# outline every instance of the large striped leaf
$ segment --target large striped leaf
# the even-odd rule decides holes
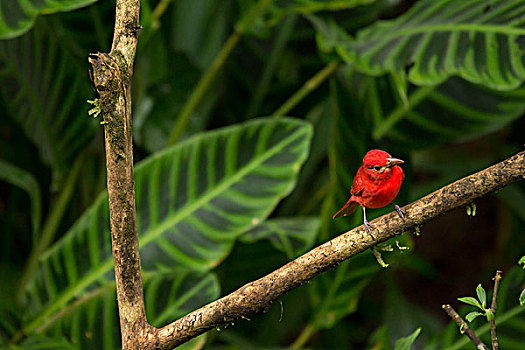
[[[203,272],[215,266],[228,254],[237,236],[265,219],[281,199],[289,193],[294,186],[299,169],[307,154],[312,131],[310,125],[302,121],[284,118],[279,120],[262,119],[198,135],[162,152],[155,154],[137,165],[135,174],[137,218],[142,263],[145,270],[155,271],[160,267],[171,269],[181,266]],[[103,194],[60,241],[41,258],[39,272],[28,287],[28,293],[31,316],[25,331],[30,332],[71,301],[100,286],[111,283],[113,271],[108,216],[107,194]]]
[[[65,167],[94,133],[98,123],[92,120],[87,113],[89,107],[85,99],[93,94],[89,81],[86,77],[84,63],[79,61],[60,45],[60,41],[44,22],[40,22],[34,31],[16,39],[0,41],[0,99],[6,110],[1,113],[14,120],[37,147],[43,162],[56,170]]]
[[[82,297],[48,320],[43,327],[43,331],[51,336],[65,336],[80,349],[116,349],[120,343],[120,326],[117,306],[115,286],[114,282],[98,288]],[[210,273],[204,274],[196,274],[187,270],[181,270],[174,273],[150,273],[144,275],[144,292],[148,322],[154,326],[159,327],[182,316],[195,309],[216,299],[219,295],[219,285],[216,276]],[[192,348],[196,344],[201,344],[204,338],[199,338],[187,344],[187,348]]]
[[[377,0],[290,0],[273,0],[267,2],[266,12],[259,11],[259,17],[255,19],[252,25],[248,30],[252,33],[259,34],[270,26],[280,22],[286,16],[292,14],[308,14],[326,11],[337,11],[354,9],[378,2]],[[261,0],[237,0],[241,13],[248,14],[255,6],[259,6]]]
[[[434,85],[442,82],[452,75],[458,75],[469,81],[497,89],[512,89],[520,85],[525,79],[525,60],[523,55],[525,34],[525,0],[423,0],[417,2],[410,10],[395,20],[384,21],[359,32],[355,40],[350,39],[341,41],[336,51],[348,62],[356,63],[357,68],[369,74],[377,75],[394,71],[402,76],[408,68],[408,79],[413,83],[419,85]]]
[[[53,0],[0,0],[0,39],[6,39],[15,37],[22,34],[27,31],[32,27],[36,17],[40,14],[48,14],[63,11],[70,11],[93,3],[98,0],[63,0],[59,1]]]
[[[407,105],[399,99],[395,100],[396,90],[392,81],[387,76],[370,81],[367,97],[368,106],[375,106],[368,109],[373,120],[373,136],[377,139],[385,137],[397,147],[408,149],[418,148],[455,140],[462,141],[481,136],[500,129],[521,116],[525,110],[525,87],[521,87],[512,91],[499,91],[472,84],[459,78],[451,78],[441,85],[434,87],[423,87],[410,89],[407,98]]]

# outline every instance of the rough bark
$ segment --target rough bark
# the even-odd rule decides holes
[[[471,202],[479,197],[513,183],[525,176],[525,151],[485,170],[457,181],[403,208],[406,215],[405,219],[400,219],[395,212],[372,221],[377,240],[372,240],[362,225],[325,243],[266,276],[247,284],[236,291],[191,313],[160,329],[154,328],[147,323],[145,314],[136,224],[131,123],[131,80],[139,26],[139,0],[117,0],[115,27],[112,49],[109,54],[101,53],[90,55],[89,60],[93,67],[92,79],[99,96],[98,107],[103,117],[107,163],[107,175],[112,243],[123,349],[169,349],[181,344],[213,328],[267,309],[274,300],[326,270],[380,242],[423,224],[455,208]]]
[[[107,178],[110,214],[110,222],[118,304],[119,310],[123,349],[138,349],[143,331],[150,328],[146,322],[140,265],[139,248],[136,220],[133,166],[131,115],[131,81],[137,38],[140,0],[117,0],[115,27],[112,49],[109,54],[99,53],[90,55],[89,60],[92,66],[91,78],[99,96],[98,104],[103,120],[105,139]]]
[[[525,177],[525,151],[506,160],[479,172],[461,179],[430,194],[402,208],[405,213],[405,219],[401,219],[395,211],[370,222],[375,228],[374,234],[377,240],[372,240],[365,230],[364,226],[360,226],[337,237],[315,248],[275,271],[255,281],[248,283],[234,292],[187,315],[159,330],[157,340],[160,348],[168,349],[181,344],[208,330],[247,316],[251,314],[267,310],[273,301],[289,291],[301,285],[326,270],[380,242],[417,227],[456,208],[469,203],[486,194],[500,189]]]

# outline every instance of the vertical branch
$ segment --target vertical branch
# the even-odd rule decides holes
[[[138,237],[136,223],[131,122],[131,80],[139,27],[139,14],[140,0],[117,0],[114,36],[110,54],[100,53],[89,55],[89,61],[92,66],[92,79],[99,96],[97,106],[103,118],[105,137],[106,160],[112,246],[123,349],[135,349],[142,348],[140,338],[144,336],[144,330],[152,328],[146,322],[140,264]]]
[[[490,321],[491,333],[491,341],[493,350],[497,350],[499,349],[497,337],[496,332],[495,318],[497,305],[497,296],[500,282],[502,278],[502,271],[497,270],[494,279],[494,285],[492,297],[491,309],[493,316]]]

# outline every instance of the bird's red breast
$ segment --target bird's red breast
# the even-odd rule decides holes
[[[391,203],[398,194],[404,177],[404,173],[399,165],[404,162],[396,158],[392,158],[387,152],[380,150],[371,150],[365,156],[363,160],[363,164],[358,170],[353,182],[351,190],[351,197],[344,207],[335,214],[334,218],[350,214],[357,208],[357,204],[361,205],[367,208],[380,208]]]

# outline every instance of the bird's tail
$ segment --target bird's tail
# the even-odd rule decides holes
[[[333,219],[343,216],[346,216],[354,212],[359,205],[359,204],[351,199],[349,199],[347,203],[333,216]]]

